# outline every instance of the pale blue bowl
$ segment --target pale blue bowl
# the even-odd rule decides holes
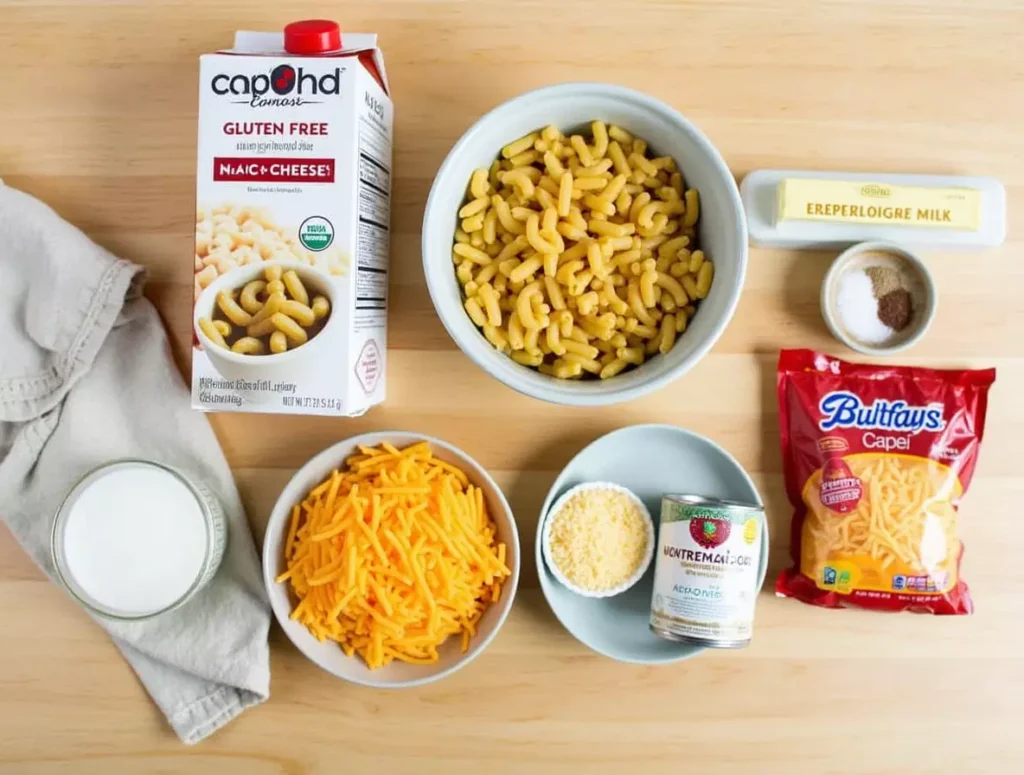
[[[654,561],[639,582],[623,594],[608,598],[586,598],[573,592],[556,580],[545,563],[542,543],[543,525],[551,506],[560,495],[573,486],[590,481],[609,481],[628,488],[644,501],[653,516],[657,532],[663,494],[671,493],[692,494],[744,502],[763,504],[759,494],[748,474],[729,453],[707,438],[675,426],[653,424],[630,426],[607,434],[580,451],[558,476],[545,499],[537,532],[535,555],[541,587],[554,614],[571,634],[595,652],[623,662],[660,665],[689,658],[703,651],[704,647],[666,640],[655,635],[648,627],[655,565]],[[758,588],[764,583],[768,557],[768,535],[765,523],[761,551]]]

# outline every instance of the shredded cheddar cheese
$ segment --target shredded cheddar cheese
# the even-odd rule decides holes
[[[642,564],[647,550],[648,536],[645,516],[626,493],[609,488],[583,489],[574,495],[552,516],[549,538],[549,552],[552,560],[568,581],[583,589],[596,592],[609,589],[628,581]]]
[[[359,453],[345,461],[345,471],[336,470],[293,509],[285,544],[285,571],[277,577],[278,582],[288,580],[298,601],[290,616],[305,625],[320,641],[335,640],[349,657],[358,653],[372,670],[397,660],[413,663],[432,663],[438,660],[438,648],[451,635],[460,635],[463,652],[488,606],[500,599],[502,581],[511,574],[505,562],[506,546],[498,541],[481,489],[472,485],[463,470],[434,458],[426,442],[400,450],[386,443],[378,447],[359,447]]]
[[[821,568],[830,563],[843,570],[850,570],[848,587],[863,577],[879,576],[893,566],[899,574],[927,574],[932,578],[941,578],[940,592],[956,583],[960,546],[956,528],[956,511],[952,503],[962,495],[962,486],[946,465],[930,459],[877,453],[863,453],[843,458],[851,472],[862,484],[864,491],[854,508],[839,519],[821,501],[822,470],[818,469],[808,480],[803,496],[809,508],[802,527],[802,569],[814,578],[822,577]]]

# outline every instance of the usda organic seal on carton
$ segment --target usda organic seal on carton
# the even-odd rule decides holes
[[[650,620],[651,629],[660,637],[712,647],[731,648],[746,646],[751,637],[758,582],[764,512],[760,506],[685,495],[668,495],[663,498]]]

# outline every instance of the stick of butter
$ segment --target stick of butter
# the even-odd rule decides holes
[[[856,242],[887,241],[911,246],[962,249],[999,246],[1006,240],[1006,190],[996,178],[981,176],[906,174],[900,173],[778,169],[757,169],[747,174],[739,187],[750,239],[755,246],[815,250],[844,247]]]
[[[778,183],[776,199],[776,221],[801,220],[896,225],[969,231],[978,231],[980,222],[981,192],[973,189],[895,185],[887,183],[799,178],[785,178]]]

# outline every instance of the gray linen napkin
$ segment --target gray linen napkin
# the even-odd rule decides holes
[[[200,741],[246,709],[269,697],[268,607],[252,537],[230,470],[204,415],[191,410],[188,392],[172,361],[164,329],[153,305],[140,294],[145,275],[140,267],[112,256],[37,200],[0,183],[0,513],[19,542],[48,575],[54,576],[49,544],[54,514],[63,496],[86,471],[111,459],[129,457],[152,459],[178,468],[206,485],[220,497],[229,525],[227,549],[221,568],[211,583],[183,607],[144,623],[95,620],[107,630],[177,734],[186,744]]]

